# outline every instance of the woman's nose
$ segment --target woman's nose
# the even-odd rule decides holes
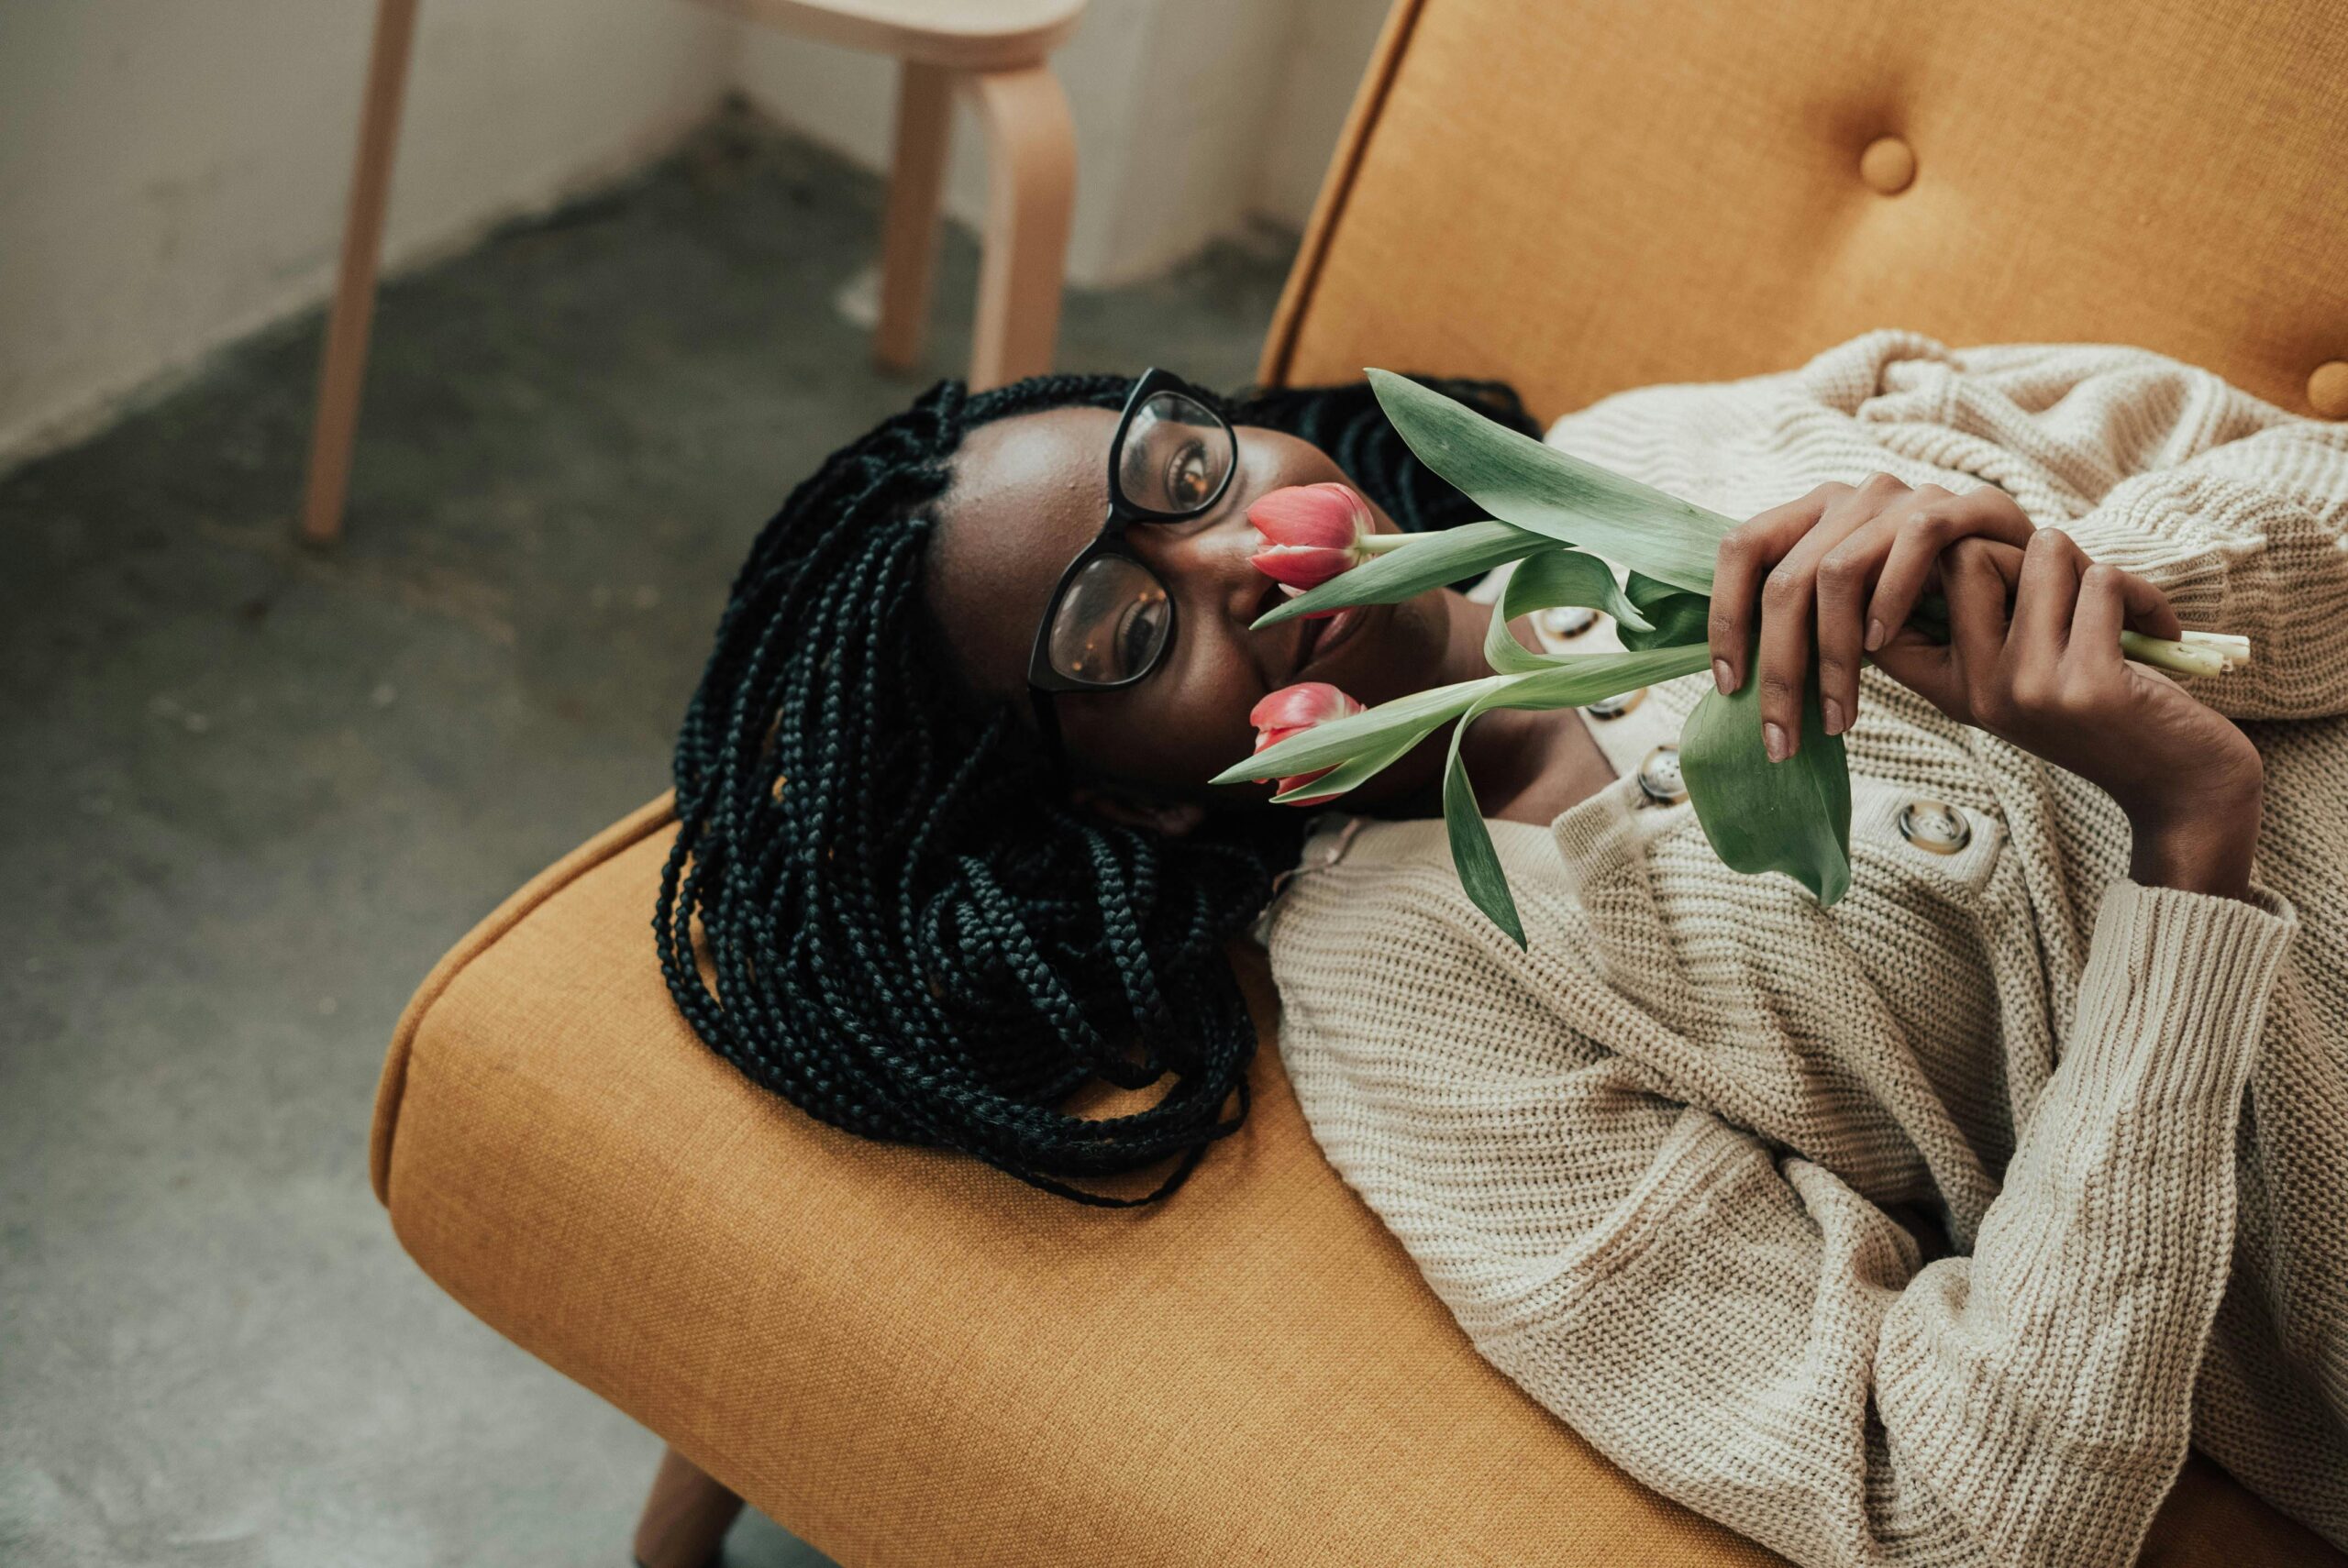
[[[1244,503],[1234,503],[1214,522],[1185,530],[1168,530],[1166,537],[1142,542],[1139,547],[1187,610],[1223,616],[1243,633],[1259,613],[1272,581],[1253,565],[1250,557],[1264,547],[1261,537],[1247,521]],[[1137,528],[1129,537],[1146,532]]]

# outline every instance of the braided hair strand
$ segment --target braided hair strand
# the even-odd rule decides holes
[[[1071,804],[1013,707],[981,703],[939,673],[953,668],[921,601],[925,548],[962,436],[992,420],[1059,406],[1119,407],[1132,384],[1125,377],[1054,375],[978,394],[948,381],[822,463],[760,532],[736,580],[673,754],[679,831],[662,873],[654,923],[662,973],[682,1015],[703,1042],[749,1077],[823,1121],[868,1138],[957,1149],[1066,1199],[1113,1208],[1153,1202],[1177,1189],[1212,1144],[1245,1121],[1256,1035],[1224,945],[1250,924],[1298,849],[1301,824],[1291,812],[1217,812],[1194,834],[1174,838],[1104,821]],[[1416,462],[1361,385],[1243,393],[1222,410],[1236,423],[1271,425],[1314,442],[1407,529],[1444,526],[1476,515],[1471,505]],[[1091,1119],[1059,1109],[1091,1080],[1144,1089],[1171,1076],[1172,1087],[1146,1110]],[[1111,1197],[1073,1185],[1172,1158],[1173,1170],[1143,1198]],[[1434,382],[1520,428],[1533,427],[1513,393],[1495,382]]]

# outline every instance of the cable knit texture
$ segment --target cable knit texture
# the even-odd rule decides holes
[[[1493,824],[1531,941],[1520,953],[1467,901],[1436,822],[1325,822],[1263,925],[1285,1009],[1280,1049],[1315,1135],[1334,1165],[1399,1237],[1483,1355],[1642,1481],[1804,1563],[2126,1564],[2193,1442],[2282,1510],[2348,1546],[2348,427],[2295,417],[2203,371],[2139,349],[2069,345],[1953,349],[1911,332],[1860,337],[1789,374],[1622,393],[1559,422],[1554,444],[1737,517],[1881,469],[1912,484],[2002,485],[2032,518],[2166,587],[2187,624],[2250,635],[2255,662],[2195,690],[2243,724],[2266,758],[2269,801],[2251,903],[2130,883],[2127,823],[2099,790],[1937,712],[1872,669],[1848,748],[1855,781],[1854,889],[1825,910],[1788,879],[1725,871],[1687,807],[1647,806],[1627,776],[1541,827]],[[1898,832],[1901,806],[1925,798],[1955,809],[1971,833],[1956,854],[1927,854]],[[1704,690],[1701,676],[1650,693],[1675,727]]]

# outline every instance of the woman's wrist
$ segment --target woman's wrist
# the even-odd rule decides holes
[[[2178,809],[2131,812],[2132,841],[2131,878],[2139,884],[2242,900],[2248,898],[2251,871],[2263,808],[2263,790],[2255,785],[2244,791],[2202,798]]]

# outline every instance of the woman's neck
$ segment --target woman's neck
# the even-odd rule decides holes
[[[1462,743],[1462,759],[1474,784],[1479,806],[1484,816],[1545,825],[1561,812],[1609,784],[1615,775],[1578,710],[1547,712],[1501,709],[1479,716]],[[1481,679],[1492,673],[1482,651],[1493,608],[1446,592],[1447,631],[1433,687]],[[1393,771],[1411,775],[1409,786],[1393,797],[1387,810],[1397,816],[1440,815],[1442,770],[1449,741],[1448,728],[1438,732]],[[1536,646],[1523,623],[1514,628],[1527,647]]]

